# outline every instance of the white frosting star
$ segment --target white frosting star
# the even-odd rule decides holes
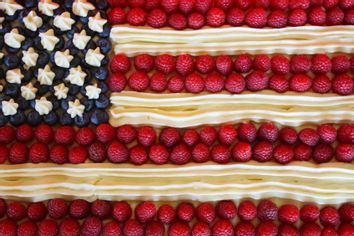
[[[74,20],[70,17],[70,13],[68,12],[63,12],[62,14],[55,16],[54,21],[53,19],[53,24],[62,31],[66,31],[71,29],[72,26],[75,22],[75,20]]]
[[[24,77],[19,68],[15,68],[17,69],[8,70],[6,73],[6,78],[7,82],[12,83],[21,84],[21,81],[23,77]]]
[[[91,38],[92,37],[87,35],[85,30],[81,30],[81,32],[79,33],[75,33],[73,37],[73,43],[75,47],[81,50],[83,50],[84,49]]]
[[[73,3],[72,10],[74,14],[82,17],[86,17],[88,13],[90,10],[94,10],[96,8],[93,5],[86,0],[75,0]]]
[[[88,25],[90,29],[99,33],[103,32],[103,27],[107,22],[107,20],[101,17],[100,11],[99,13],[98,11],[94,17],[89,17],[89,20]]]
[[[0,3],[0,9],[5,11],[6,14],[11,16],[14,15],[17,10],[20,10],[24,8],[14,0],[2,0]]]
[[[93,84],[95,85],[87,85],[85,88],[86,92],[86,96],[90,99],[98,99],[101,92],[101,89],[97,87],[97,84]]]
[[[17,112],[17,110],[19,106],[14,100],[15,99],[11,99],[8,101],[2,101],[2,111],[5,116],[15,115]]]
[[[73,118],[77,116],[81,117],[83,113],[85,108],[84,105],[82,105],[78,99],[74,99],[76,100],[74,102],[70,101],[69,100],[69,104],[68,102],[69,107],[67,111],[69,115],[70,113],[71,118]]]
[[[35,110],[41,115],[46,115],[51,111],[53,107],[52,103],[45,98],[46,97],[41,97],[40,99],[36,99],[35,102]]]
[[[38,7],[39,11],[45,15],[49,16],[53,16],[54,15],[53,11],[59,7],[59,4],[54,2],[51,0],[40,0],[38,4]]]
[[[100,51],[100,49],[98,46],[97,48],[93,50],[94,49],[89,49],[86,54],[85,56],[85,60],[89,65],[97,67],[101,66],[101,61],[103,60],[104,56]]]
[[[35,98],[37,90],[37,88],[33,87],[32,83],[28,83],[27,85],[23,86],[21,86],[21,93],[22,97],[26,99],[27,100],[31,100]]]
[[[27,69],[31,67],[36,66],[37,60],[39,56],[39,54],[35,52],[34,48],[30,47],[27,51],[23,51],[23,55],[22,60],[25,65],[25,69]]]
[[[5,34],[4,39],[5,44],[9,46],[9,47],[16,48],[20,48],[21,46],[22,41],[26,40],[25,39],[25,37],[21,34],[19,32],[17,28],[13,28],[11,31]]]
[[[59,51],[55,52],[54,59],[56,65],[63,68],[69,68],[70,66],[70,62],[72,61],[73,57],[70,53],[69,49],[67,49],[63,52]]]
[[[41,43],[44,49],[51,51],[54,49],[55,45],[59,42],[59,38],[56,37],[53,29],[50,29],[45,32],[39,33],[39,37],[41,38]]]
[[[35,31],[40,27],[42,26],[43,22],[41,17],[37,16],[36,12],[33,10],[31,10],[27,16],[23,18],[23,21],[27,29],[32,30],[30,31]]]
[[[78,66],[74,68],[70,68],[68,76],[64,79],[70,82],[72,84],[79,85],[77,86],[82,86],[84,83],[85,79],[87,75],[82,69],[81,66]]]
[[[55,77],[55,73],[51,71],[51,69],[49,65],[47,65],[43,68],[39,68],[38,71],[37,79],[40,83],[42,85],[52,85],[52,83]]]
[[[66,87],[64,83],[61,83],[61,84],[54,86],[54,92],[55,90],[54,94],[57,98],[58,100],[67,98],[67,94],[69,89]]]

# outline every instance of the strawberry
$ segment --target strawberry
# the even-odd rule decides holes
[[[181,222],[175,222],[170,225],[168,229],[168,235],[171,236],[189,236],[191,231],[189,225],[187,223]]]
[[[283,164],[289,163],[294,157],[294,153],[291,147],[291,146],[284,144],[279,144],[279,145],[275,147],[273,153],[273,157],[278,163]]]
[[[106,225],[103,226],[103,230],[102,232],[103,236],[115,236],[123,234],[120,226],[117,222],[113,221],[110,221],[104,224]]]
[[[126,19],[126,13],[124,9],[119,7],[115,7],[117,8],[112,8],[108,13],[108,22],[112,25],[116,25],[125,23]]]
[[[139,54],[141,55],[137,55],[134,59],[134,63],[135,69],[136,69],[143,72],[148,72],[152,70],[154,66],[154,58],[148,54]]]
[[[0,235],[9,236],[16,236],[17,234],[17,226],[15,222],[9,219],[5,219],[0,221]]]
[[[84,146],[88,146],[88,145],[92,144],[95,139],[95,134],[91,129],[87,127],[83,127],[78,130],[76,134],[75,141],[79,144]]]
[[[300,219],[304,222],[313,222],[317,220],[320,214],[320,210],[319,209],[316,205],[308,204],[302,207],[300,211]]]
[[[214,7],[215,8],[211,8],[207,13],[206,19],[208,26],[213,27],[218,27],[222,26],[225,22],[225,20],[226,16],[224,11],[220,8]]]
[[[344,13],[340,8],[336,7],[332,8],[327,11],[327,17],[326,19],[327,25],[331,26],[334,25],[339,25],[343,24],[344,17],[345,17]]]
[[[107,151],[107,156],[110,162],[115,163],[122,163],[127,162],[129,158],[129,154],[128,150],[124,145],[119,142],[118,142],[115,141],[110,144],[109,145]]]
[[[128,79],[128,86],[134,91],[141,92],[145,91],[148,87],[150,82],[150,78],[149,77],[146,73],[138,71],[134,72],[133,72]]]
[[[234,62],[234,67],[236,72],[243,73],[249,72],[251,70],[252,64],[252,58],[247,54],[242,54],[238,56],[237,56]]]
[[[339,55],[332,57],[331,61],[332,65],[332,72],[336,74],[340,74],[348,72],[350,68],[350,62],[348,57],[344,55]]]
[[[256,28],[262,28],[266,26],[267,22],[267,12],[262,8],[252,8],[247,14],[245,18],[245,22],[249,27]]]
[[[198,29],[202,28],[205,24],[205,20],[203,15],[199,13],[196,12],[189,15],[188,14],[187,22],[189,27],[193,29]]]
[[[260,71],[254,71],[247,75],[246,80],[246,85],[249,91],[259,91],[267,88],[268,86],[269,78],[264,72]]]
[[[246,83],[244,78],[242,75],[234,73],[232,73],[226,78],[225,83],[225,87],[227,91],[231,93],[236,94],[243,92],[245,89]]]
[[[237,214],[237,210],[236,206],[234,202],[230,200],[222,200],[224,201],[219,201],[216,206],[216,212],[219,217],[223,219],[228,219],[230,220],[234,218]]]
[[[28,149],[26,145],[22,143],[14,143],[11,147],[10,149],[9,156],[8,158],[10,163],[15,164],[21,164],[27,162],[28,158]]]
[[[128,236],[144,235],[144,229],[142,225],[136,220],[131,219],[131,220],[126,221],[123,226],[123,235]]]
[[[156,70],[157,70],[165,74],[168,74],[175,70],[175,59],[173,56],[165,54],[164,54],[157,56],[155,59],[155,64]]]
[[[191,235],[194,236],[211,236],[211,229],[210,229],[208,224],[202,222],[198,222],[194,224],[192,228]]]
[[[111,212],[111,208],[109,202],[102,200],[95,200],[91,205],[91,213],[93,216],[97,216],[98,218],[103,219],[107,218],[110,214]]]
[[[194,129],[189,129],[185,130],[182,138],[184,143],[188,145],[189,146],[194,146],[197,142],[199,140],[199,136],[198,132]]]
[[[252,66],[254,70],[257,70],[265,72],[269,70],[270,70],[271,64],[270,59],[267,55],[261,54],[254,56],[253,64]]]
[[[320,221],[322,225],[327,226],[336,226],[339,222],[339,215],[337,210],[333,207],[328,206],[323,208],[322,208],[320,212]]]
[[[110,68],[113,73],[121,73],[125,74],[126,73],[130,70],[131,66],[130,60],[129,59],[126,55],[122,54],[117,54],[112,57],[110,65]]]
[[[185,164],[189,161],[191,157],[191,153],[187,145],[186,145],[182,143],[178,145],[173,148],[170,155],[170,159],[172,163],[180,165]]]
[[[72,201],[70,205],[69,212],[70,216],[75,218],[78,219],[82,219],[88,215],[90,210],[90,204],[85,200],[80,199],[76,199]]]
[[[234,230],[232,224],[227,220],[222,220],[224,219],[216,221],[212,227],[212,235],[232,236],[234,235]]]
[[[223,75],[229,75],[232,69],[232,60],[229,56],[223,55],[216,57],[215,63],[217,71]]]
[[[183,76],[185,76],[193,72],[194,70],[194,64],[192,56],[188,54],[182,54],[178,56],[177,55],[176,64],[176,71],[179,73]]]
[[[291,26],[302,26],[306,24],[307,18],[306,13],[303,9],[299,9],[299,8],[297,9],[291,10],[288,15],[288,24]]]
[[[182,30],[186,28],[187,26],[187,18],[183,15],[179,13],[175,13],[171,15],[170,15],[168,20],[168,24],[174,29],[178,30]]]
[[[238,136],[240,140],[246,142],[250,143],[256,140],[257,130],[255,126],[251,123],[241,123],[239,127],[238,128]]]
[[[17,127],[16,132],[16,139],[21,142],[27,142],[32,141],[34,134],[32,127],[26,124],[20,125],[22,126]]]
[[[155,130],[151,127],[147,126],[142,126],[144,127],[139,127],[138,130],[137,136],[138,142],[144,146],[150,146],[155,143],[156,139],[156,134]]]
[[[269,88],[279,93],[283,93],[288,91],[289,89],[289,83],[287,79],[286,79],[284,75],[273,75],[269,80]]]
[[[261,200],[257,207],[257,216],[260,221],[264,222],[274,220],[278,217],[278,207],[272,202],[268,200]]]
[[[169,153],[167,149],[163,146],[159,144],[155,144],[150,147],[149,153],[148,155],[151,161],[156,164],[164,164],[168,162],[169,158]]]
[[[2,126],[4,127],[0,127],[0,143],[4,144],[8,144],[15,140],[16,133],[13,127],[7,126]]]
[[[224,86],[224,81],[222,77],[219,74],[215,73],[211,73],[213,74],[208,74],[205,80],[205,87],[208,92],[213,93],[221,92],[223,90]]]
[[[354,157],[354,147],[350,144],[338,144],[335,150],[335,156],[337,161],[346,162],[347,162],[349,163],[353,161]]]
[[[15,221],[19,221],[25,218],[26,216],[26,210],[25,206],[21,203],[17,202],[13,202],[7,205],[7,212],[6,210],[7,216],[8,218]]]
[[[351,222],[354,220],[354,205],[351,203],[345,203],[341,205],[339,209],[339,213],[341,221],[350,223]]]
[[[2,164],[6,161],[9,156],[9,149],[4,145],[0,145],[0,164]]]
[[[171,147],[175,145],[179,142],[181,138],[179,133],[177,129],[173,128],[170,128],[169,127],[162,129],[162,130],[159,137],[160,142],[167,147]]]
[[[152,202],[146,201],[138,204],[135,209],[135,216],[139,222],[144,223],[146,223],[152,220],[153,220],[156,215],[157,211],[156,207]]]
[[[147,224],[145,228],[145,235],[158,236],[163,236],[165,230],[163,225],[162,224],[162,223],[156,221],[152,221],[148,223]]]
[[[178,10],[179,1],[177,0],[161,0],[161,5],[165,12],[168,14],[175,12]]]
[[[255,219],[255,218],[257,214],[257,209],[253,202],[252,202],[248,200],[241,202],[238,209],[238,216],[239,216],[241,220],[247,221],[251,221],[251,220]]]
[[[42,221],[41,221],[38,226],[38,236],[54,236],[58,235],[58,225],[54,220],[46,219]]]
[[[128,11],[126,19],[129,24],[135,26],[141,26],[145,24],[146,22],[146,13],[143,9],[139,8],[133,8]]]
[[[167,87],[170,92],[174,93],[178,93],[184,90],[184,79],[182,79],[182,77],[178,75],[175,75],[169,78],[168,83]]]
[[[124,125],[119,127],[118,126],[116,136],[119,141],[125,144],[131,143],[132,141],[136,139],[137,133],[136,129],[133,126],[129,125]]]
[[[332,67],[331,60],[327,55],[323,54],[317,54],[312,57],[312,65],[311,70],[316,74],[324,74],[330,72]]]
[[[115,202],[112,207],[112,215],[115,220],[120,223],[125,222],[130,218],[132,214],[132,210],[130,206],[127,202],[123,201],[119,201],[121,202]]]
[[[311,59],[306,55],[295,55],[291,57],[290,64],[290,69],[292,73],[300,74],[303,73],[307,73],[311,68]]]
[[[55,134],[54,138],[56,143],[59,144],[68,145],[72,144],[75,139],[75,130],[70,126],[62,126],[56,129]]]
[[[282,55],[276,55],[272,57],[271,62],[271,68],[273,72],[273,73],[278,74],[285,74],[289,73],[290,69],[290,65],[289,60],[288,58]]]
[[[354,125],[348,124],[342,124],[337,131],[337,133],[338,141],[342,143],[346,143],[353,144],[354,142]]]
[[[205,86],[205,83],[203,79],[200,75],[194,73],[189,75],[188,75],[185,80],[185,86],[187,91],[191,93],[199,93],[203,91]]]
[[[226,16],[226,22],[232,26],[239,26],[243,25],[245,17],[245,12],[238,8],[233,8],[229,10]]]
[[[211,7],[213,3],[213,0],[209,0],[199,1],[197,0],[195,3],[195,10],[199,12],[204,13],[208,12],[208,11]]]
[[[97,236],[101,234],[102,228],[102,223],[100,219],[98,217],[90,216],[83,221],[81,229],[81,235],[84,236]]]
[[[47,210],[44,204],[40,202],[36,202],[38,203],[32,203],[28,206],[27,211],[27,215],[30,220],[34,221],[38,221],[42,220],[46,217],[47,213]]]
[[[144,147],[143,146],[138,144],[138,145],[131,147],[129,151],[130,162],[136,165],[141,165],[147,162],[148,159],[148,155]]]
[[[37,235],[37,225],[31,221],[24,221],[18,226],[17,231],[17,236],[33,236]]]
[[[70,163],[73,164],[78,164],[83,163],[87,160],[88,156],[88,152],[86,148],[81,146],[76,146],[78,147],[73,147],[73,148],[69,150],[69,153],[68,158]]]
[[[64,200],[59,198],[57,198],[49,200],[47,205],[48,213],[49,216],[54,219],[60,219],[66,216],[68,212],[69,208],[67,204]]]
[[[202,143],[198,143],[197,146],[196,144],[192,150],[192,157],[193,161],[198,162],[196,163],[200,163],[207,162],[209,159],[209,150],[208,146]]]
[[[332,91],[340,95],[348,95],[353,93],[354,86],[354,82],[352,77],[347,74],[344,74],[340,75],[336,75],[332,80]]]
[[[179,9],[183,14],[188,15],[194,10],[194,7],[196,0],[180,0],[179,3]]]
[[[51,161],[57,164],[63,164],[67,162],[68,162],[68,154],[69,152],[66,146],[64,145],[53,145],[50,150],[49,157]]]
[[[194,208],[192,204],[184,202],[181,202],[177,207],[176,211],[178,219],[184,221],[188,222],[192,220],[194,216]]]
[[[119,92],[125,89],[127,83],[127,79],[126,79],[125,75],[124,75],[120,73],[115,73],[111,74],[108,81],[108,85],[111,91],[114,92]]]
[[[297,207],[291,204],[285,204],[280,207],[278,211],[278,215],[279,219],[282,223],[291,224],[296,223],[299,218],[299,211]]]
[[[308,16],[308,20],[309,24],[314,25],[319,25],[317,26],[325,25],[326,23],[326,14],[325,10],[321,7],[316,7],[311,9]]]
[[[252,156],[252,151],[251,146],[249,143],[243,142],[239,142],[237,143],[236,143],[232,150],[232,156],[235,161],[240,162],[245,162],[251,160]]]
[[[299,92],[305,92],[309,90],[311,88],[312,84],[311,78],[305,74],[294,74],[290,79],[290,88],[292,91]]]
[[[35,136],[38,141],[46,144],[50,143],[53,139],[54,134],[52,128],[49,126],[45,124],[40,124],[40,125],[36,127],[35,132]]]
[[[270,221],[266,222],[262,222],[257,226],[256,231],[256,235],[263,236],[276,236],[278,232],[277,226],[272,222]]]
[[[176,217],[176,213],[174,208],[171,206],[167,204],[165,204],[160,206],[157,213],[157,217],[159,220],[160,221],[165,224],[169,224],[174,221]]]
[[[331,80],[327,77],[329,76],[323,75],[316,75],[312,82],[312,87],[313,91],[317,92],[322,94],[327,93],[331,90],[331,85],[332,87]]]
[[[306,128],[302,130],[301,130],[299,134],[299,139],[305,144],[310,146],[314,146],[317,145],[318,142],[320,137],[319,136],[317,132],[314,129],[310,128]]]
[[[297,134],[296,130],[290,127],[284,127],[280,130],[279,137],[280,141],[286,144],[290,144],[291,145],[296,143],[297,139]]]
[[[311,1],[309,0],[289,0],[289,8],[291,9],[295,9],[299,8],[301,9],[305,9],[305,10],[309,8]]]
[[[295,160],[304,161],[309,161],[312,156],[312,148],[305,144],[301,143],[294,147],[294,158]]]
[[[207,223],[209,224],[214,221],[215,217],[215,210],[213,205],[209,203],[202,203],[198,205],[196,209],[196,215],[197,219],[205,223]]]
[[[69,219],[64,219],[61,223],[59,227],[59,232],[61,236],[79,236],[80,234],[80,226],[77,220],[72,219],[68,218]]]
[[[252,223],[243,221],[240,221],[235,227],[235,236],[250,236],[255,235],[255,228]]]
[[[282,28],[287,26],[287,16],[284,11],[280,10],[276,10],[272,12],[268,15],[267,23],[268,25],[269,26],[273,28]]]
[[[258,130],[258,137],[262,140],[267,141],[272,143],[276,141],[278,139],[279,133],[279,129],[272,123],[262,123]]]

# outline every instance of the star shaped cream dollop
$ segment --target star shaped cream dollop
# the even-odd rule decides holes
[[[69,89],[66,87],[64,83],[60,83],[62,84],[59,84],[55,86],[54,87],[54,92],[55,90],[54,94],[57,98],[58,100],[67,98],[67,94]]]
[[[67,111],[69,115],[70,113],[71,118],[75,118],[77,116],[81,117],[83,114],[85,107],[86,106],[82,105],[78,99],[74,99],[76,100],[74,102],[70,101],[69,100],[69,104],[68,102],[69,107]]]
[[[27,85],[23,86],[21,86],[21,96],[27,100],[31,100],[35,98],[37,90],[37,88],[36,88],[31,84],[33,83],[28,83]]]
[[[99,33],[103,32],[103,28],[107,21],[106,19],[102,18],[100,12],[97,12],[95,16],[93,17],[89,17],[89,20],[88,25],[90,29],[94,31]]]
[[[97,84],[93,84],[95,85],[87,85],[85,88],[86,92],[86,96],[90,99],[98,99],[101,92],[101,88],[99,88],[98,89]]]
[[[41,85],[52,85],[53,81],[55,77],[55,74],[51,69],[49,65],[47,65],[43,68],[39,68],[38,71],[37,79]]]

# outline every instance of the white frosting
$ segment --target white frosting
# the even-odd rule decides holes
[[[46,97],[41,97],[40,99],[36,99],[35,102],[35,110],[41,115],[46,115],[51,111],[53,107],[52,103],[45,98]]]
[[[40,0],[38,4],[38,7],[39,11],[45,15],[49,16],[53,16],[54,14],[54,12],[53,11],[59,7],[59,4],[54,2],[51,0]]]
[[[82,117],[85,107],[86,106],[82,105],[78,99],[74,99],[76,100],[74,102],[70,101],[68,103],[69,107],[67,111],[68,115],[69,113],[71,118],[75,118],[77,116]]]
[[[43,23],[42,18],[38,16],[34,10],[31,10],[27,16],[23,18],[23,21],[27,29],[32,30],[30,31],[35,31],[40,27],[41,27]]]
[[[54,31],[53,29],[50,29],[45,32],[40,33],[39,36],[41,39],[41,43],[44,49],[51,51],[53,51],[53,50],[55,46],[59,41],[59,38],[55,36]]]
[[[100,49],[98,46],[97,48],[93,50],[94,49],[89,49],[86,54],[85,56],[85,60],[89,65],[97,67],[101,66],[101,61],[103,60],[104,56],[100,51]]]
[[[52,85],[53,81],[55,77],[55,73],[52,71],[49,65],[47,65],[43,68],[39,68],[38,70],[38,74],[37,79],[40,83],[42,85]]]
[[[0,29],[2,29],[3,28],[2,23],[4,22],[5,18],[6,17],[0,17]]]
[[[87,35],[85,30],[81,30],[81,32],[79,33],[75,33],[73,39],[73,43],[75,47],[81,50],[83,50],[86,46],[89,41],[90,41],[91,38],[92,37]]]
[[[68,76],[64,79],[70,82],[72,84],[79,85],[77,86],[82,86],[84,83],[85,79],[87,75],[82,69],[81,66],[78,66],[74,68],[70,68]]]
[[[56,65],[60,67],[67,68],[71,67],[70,66],[70,62],[72,61],[73,57],[70,53],[69,49],[66,49],[64,52],[60,51],[55,52],[54,59]]]
[[[17,110],[19,106],[14,100],[15,99],[11,99],[8,101],[2,101],[2,111],[5,116],[15,115],[17,112]]]
[[[9,46],[9,47],[16,48],[20,48],[21,46],[22,41],[26,40],[25,39],[25,38],[22,34],[21,35],[16,27],[9,32],[4,35],[4,40],[5,44]]]
[[[86,17],[88,13],[90,10],[94,10],[95,8],[91,3],[86,0],[75,0],[73,3],[72,10],[74,14],[82,17]]]
[[[101,92],[101,89],[97,87],[97,84],[93,84],[95,85],[87,85],[85,88],[86,92],[86,96],[90,99],[98,99]]]
[[[11,16],[14,15],[17,10],[21,10],[24,8],[14,0],[2,0],[0,3],[0,9],[5,11],[6,14]]]
[[[70,13],[68,12],[63,12],[62,14],[55,16],[54,21],[53,19],[53,24],[62,31],[66,31],[71,29],[72,26],[75,22],[75,20],[74,20],[70,17]]]
[[[69,89],[66,87],[64,83],[61,83],[61,84],[54,86],[54,92],[55,90],[54,94],[57,98],[58,100],[62,99],[66,99],[67,98],[67,94]]]
[[[35,98],[37,90],[37,88],[36,88],[31,84],[33,83],[28,83],[27,85],[23,86],[21,86],[21,96],[27,100],[31,100]]]
[[[103,28],[107,21],[106,19],[102,18],[100,12],[97,12],[95,16],[93,17],[89,17],[89,20],[88,25],[90,29],[99,33],[103,32]]]
[[[23,51],[23,54],[22,61],[25,65],[25,69],[27,69],[31,67],[36,66],[37,60],[39,56],[39,54],[35,52],[34,48],[30,47],[27,51]]]
[[[6,78],[7,82],[12,83],[21,84],[21,81],[23,77],[24,77],[19,68],[15,68],[17,69],[12,69],[7,71],[6,74]]]

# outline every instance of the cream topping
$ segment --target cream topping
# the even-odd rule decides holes
[[[97,67],[101,66],[101,61],[103,60],[104,56],[101,52],[99,47],[94,48],[96,49],[89,49],[86,54],[85,57],[85,62],[92,66]]]
[[[79,85],[77,86],[82,86],[84,83],[85,79],[87,75],[82,69],[81,66],[78,66],[74,68],[70,68],[68,76],[64,79],[70,82],[72,84]]]
[[[70,113],[71,118],[75,118],[77,116],[82,117],[85,107],[86,106],[82,105],[78,99],[74,99],[76,100],[74,102],[70,101],[68,103],[69,107],[67,111],[68,113],[69,115]]]
[[[73,43],[75,47],[81,50],[83,50],[86,46],[89,41],[90,41],[91,38],[92,37],[87,35],[85,30],[81,30],[80,33],[75,33],[73,39]]]
[[[43,23],[42,18],[38,16],[34,10],[31,10],[27,16],[23,18],[23,21],[27,29],[32,30],[30,31],[35,31],[40,27],[41,27]]]
[[[66,31],[71,29],[72,26],[75,22],[76,21],[72,19],[69,12],[63,12],[62,14],[55,16],[54,21],[53,19],[53,24],[62,31]]]
[[[14,15],[16,11],[21,10],[24,8],[14,0],[2,0],[0,3],[0,9],[5,11],[6,14],[11,16]]]
[[[4,35],[4,40],[5,44],[9,46],[10,47],[15,48],[19,48],[21,47],[21,43],[25,40],[25,38],[22,34],[21,35],[16,27],[9,32]]]
[[[24,77],[20,69],[18,68],[14,69],[12,69],[7,71],[6,74],[6,78],[7,82],[12,83],[21,84],[21,81]]]
[[[53,104],[44,97],[39,98],[41,99],[36,99],[35,102],[35,110],[41,115],[47,115],[53,108]]]
[[[53,50],[55,46],[59,41],[59,38],[55,36],[54,31],[53,29],[50,29],[45,32],[40,33],[39,36],[41,39],[41,43],[44,49],[51,51],[53,51]]]
[[[39,56],[39,54],[35,52],[34,48],[32,47],[30,47],[27,51],[23,51],[23,54],[22,61],[25,65],[25,69],[27,69],[31,67],[36,66],[37,60]]]
[[[106,19],[102,18],[100,12],[97,12],[95,16],[93,17],[89,17],[89,20],[88,25],[90,29],[99,33],[103,32],[103,28],[107,21]]]
[[[60,67],[67,68],[71,67],[70,66],[70,62],[72,61],[73,57],[70,53],[69,49],[64,50],[66,51],[59,51],[55,52],[54,59],[56,65]]]
[[[21,86],[21,96],[27,100],[31,100],[35,98],[36,96],[37,88],[36,88],[31,84],[33,83],[28,83],[27,85],[23,86]]]
[[[51,0],[40,0],[38,4],[38,7],[39,11],[45,15],[49,16],[53,16],[54,14],[54,12],[53,11],[59,7],[59,4],[54,2]]]
[[[14,100],[15,99],[11,99],[8,101],[2,101],[2,111],[5,116],[15,115],[17,112],[17,110],[19,106]]]
[[[101,92],[101,89],[97,87],[97,84],[93,84],[95,85],[87,85],[85,88],[86,92],[86,96],[90,99],[98,99]]]
[[[38,74],[37,79],[40,83],[42,85],[52,85],[53,81],[55,77],[55,73],[52,71],[49,65],[47,65],[43,68],[39,68],[38,70]]]
[[[75,0],[73,3],[72,9],[74,14],[82,17],[86,17],[88,13],[90,10],[94,10],[96,8],[93,5],[86,0]]]
[[[61,83],[61,84],[54,86],[54,92],[55,90],[54,94],[57,98],[58,100],[67,98],[67,94],[69,89],[66,87],[64,83]]]

